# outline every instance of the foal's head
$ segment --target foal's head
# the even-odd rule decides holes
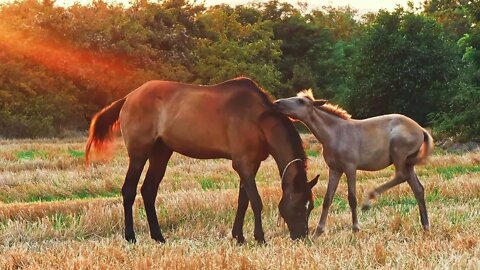
[[[323,106],[327,101],[322,99],[318,100],[315,100],[311,89],[310,89],[299,92],[295,97],[286,98],[275,101],[275,107],[288,116],[297,119],[302,120],[306,120],[313,111],[313,108]]]
[[[284,192],[279,204],[279,211],[281,216],[287,224],[291,237],[293,240],[306,237],[308,234],[308,221],[310,214],[314,207],[312,189],[317,182],[319,177],[319,174],[310,182],[306,182],[306,175],[304,172],[296,174],[296,178],[300,177],[305,179],[296,179],[293,181],[295,184],[287,188]]]
[[[314,112],[314,108],[318,109],[346,120],[351,118],[351,115],[346,111],[337,105],[331,104],[327,100],[321,99],[315,99],[311,89],[300,91],[295,97],[286,98],[277,100],[274,104],[277,109],[284,114],[288,116],[302,121],[308,123],[310,119],[310,115]]]

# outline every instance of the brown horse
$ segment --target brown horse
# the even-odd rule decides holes
[[[430,134],[411,119],[405,116],[397,114],[386,115],[360,120],[352,120],[347,112],[337,106],[329,104],[326,100],[315,100],[310,89],[299,93],[296,97],[277,100],[274,105],[284,113],[303,122],[311,131],[323,146],[323,156],[329,168],[329,182],[323,204],[323,210],[315,233],[316,237],[324,232],[328,211],[342,174],[346,173],[348,188],[348,199],[352,213],[353,229],[354,233],[359,230],[356,207],[357,207],[356,190],[356,170],[378,171],[392,164],[395,166],[395,176],[392,180],[376,188],[369,193],[362,208],[365,210],[370,208],[370,201],[392,187],[407,181],[411,188],[418,202],[421,220],[424,230],[430,230],[424,196],[424,188],[420,182],[414,170],[414,166],[424,160],[433,151],[433,140]]]
[[[240,243],[244,243],[243,226],[245,213],[250,201],[255,220],[254,237],[258,242],[265,242],[261,219],[262,203],[255,181],[255,176],[261,162],[271,154],[275,160],[282,175],[282,187],[283,193],[279,206],[280,213],[287,223],[292,239],[302,238],[308,235],[308,218],[313,206],[313,202],[311,188],[316,184],[318,177],[308,183],[306,173],[306,158],[301,139],[290,120],[282,114],[276,111],[270,98],[255,82],[246,78],[238,78],[215,85],[200,86],[167,81],[151,81],[144,84],[123,98],[116,101],[96,114],[91,123],[90,134],[86,147],[87,163],[91,146],[101,151],[105,144],[111,142],[113,129],[119,124],[129,156],[129,165],[122,191],[125,216],[125,238],[132,243],[136,241],[133,227],[132,206],[135,199],[138,182],[146,161],[149,160],[149,167],[141,189],[151,236],[155,241],[165,242],[159,226],[154,205],[159,185],[164,175],[168,161],[174,151],[186,156],[199,159],[225,158],[232,160],[233,169],[239,174],[240,180],[237,211],[232,231],[233,237]],[[301,162],[290,162],[299,158]]]

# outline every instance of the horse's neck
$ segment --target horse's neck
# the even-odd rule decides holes
[[[311,131],[320,142],[322,145],[327,146],[331,141],[335,139],[337,131],[341,124],[345,124],[344,122],[345,120],[341,118],[321,110],[315,108],[309,120],[305,122]]]
[[[299,167],[298,166],[297,162],[304,164],[305,154],[303,153],[298,153],[300,149],[296,150],[295,147],[301,147],[303,152],[303,147],[301,144],[301,139],[293,138],[293,135],[288,133],[287,127],[285,127],[283,123],[268,124],[264,130],[270,150],[269,152],[275,160],[281,177],[285,172],[285,178],[281,181],[286,181],[287,185],[295,179],[291,176],[296,174]],[[293,161],[297,159],[301,161]],[[286,167],[288,171],[285,171]],[[294,145],[299,144],[301,145]]]

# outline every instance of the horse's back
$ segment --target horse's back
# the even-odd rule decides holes
[[[127,149],[132,148],[136,151],[137,145],[145,145],[144,149],[159,139],[174,151],[196,158],[231,158],[233,149],[239,144],[256,142],[261,138],[260,130],[255,124],[262,113],[267,109],[267,105],[260,95],[245,82],[240,81],[209,86],[202,86],[164,81],[151,81],[141,86],[129,95],[122,111],[120,121]]]

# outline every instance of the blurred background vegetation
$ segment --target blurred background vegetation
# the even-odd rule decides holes
[[[250,77],[278,98],[293,95],[301,89],[312,88],[317,98],[326,98],[344,107],[357,119],[388,113],[404,114],[433,129],[438,137],[452,136],[460,140],[480,140],[480,2],[476,0],[427,0],[420,9],[411,4],[406,8],[362,14],[348,7],[326,7],[311,10],[304,3],[295,6],[276,0],[239,6],[220,5],[207,7],[202,4],[185,0],[168,0],[155,3],[144,0],[133,1],[130,7],[96,1],[89,5],[57,6],[54,1],[21,0],[0,5],[0,137],[30,137],[63,136],[73,131],[85,131],[91,118],[96,111],[128,93],[146,81],[152,79],[171,80],[197,84],[213,84],[242,75]]]

